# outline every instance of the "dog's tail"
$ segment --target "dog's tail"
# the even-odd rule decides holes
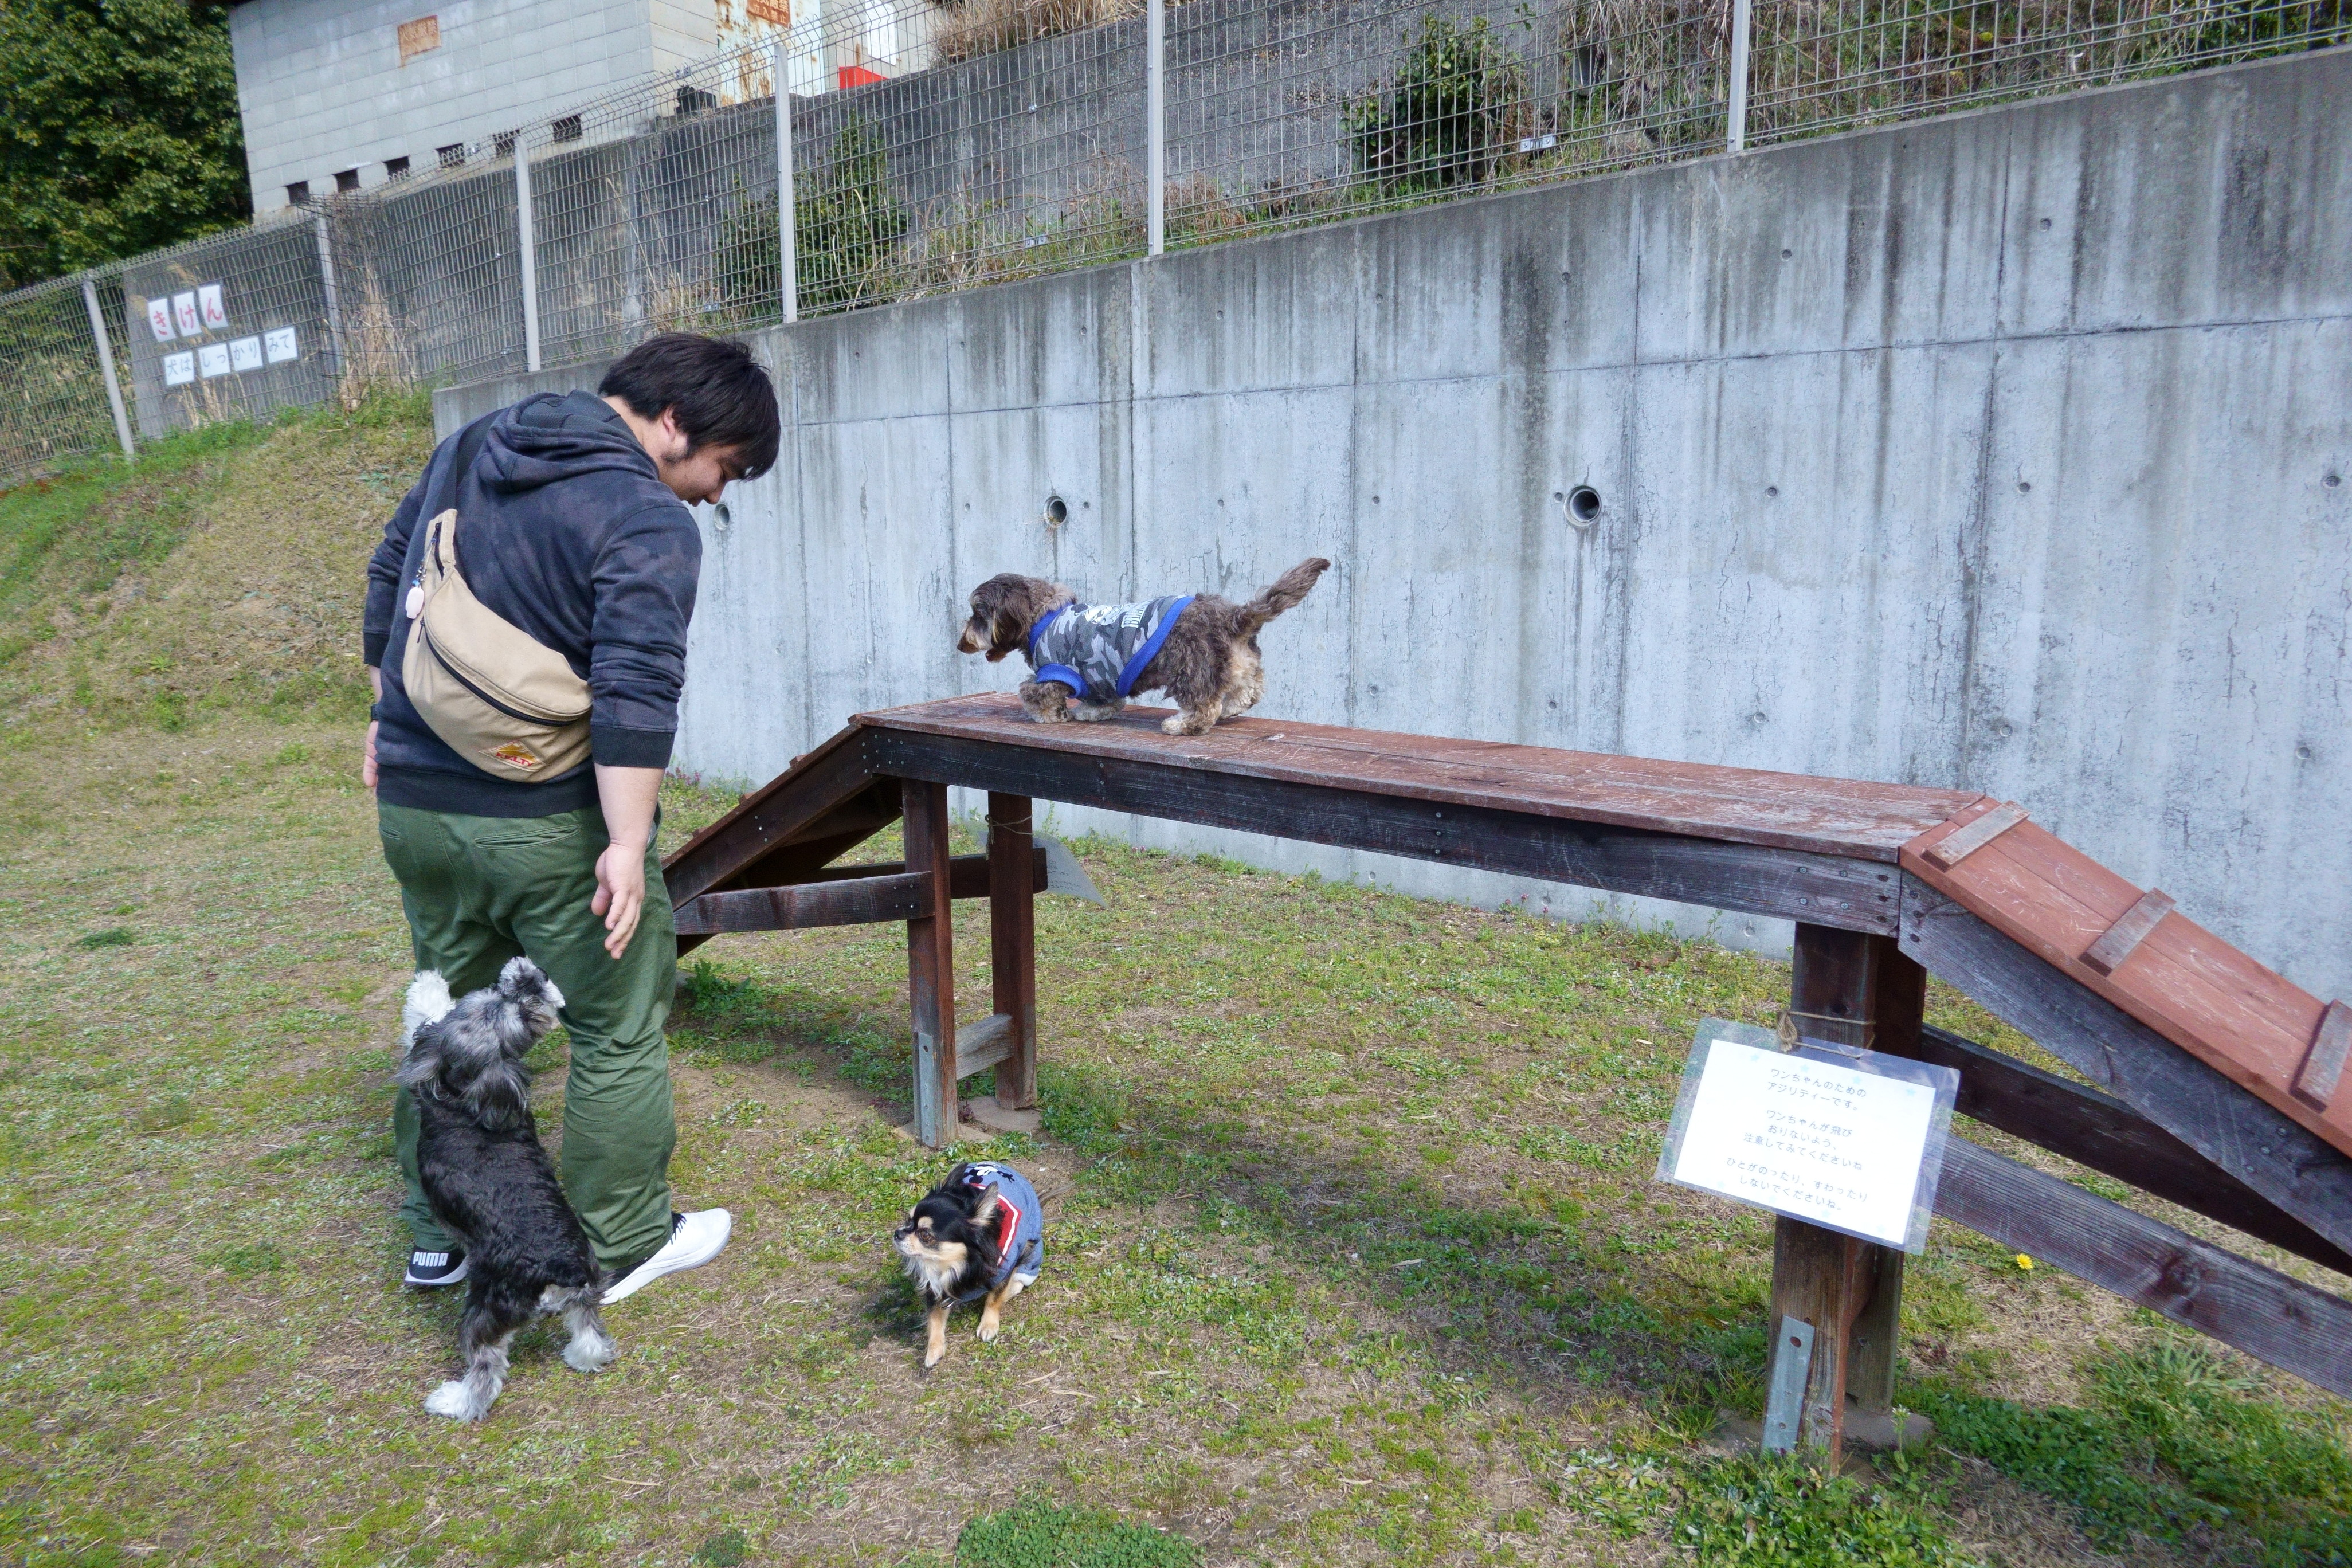
[[[1241,607],[1242,635],[1253,634],[1266,622],[1300,604],[1331,563],[1327,558],[1308,558],[1287,571],[1257,597]]]

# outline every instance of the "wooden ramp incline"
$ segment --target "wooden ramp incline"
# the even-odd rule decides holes
[[[1788,919],[1799,923],[1791,1019],[1799,1033],[1956,1066],[1966,1114],[2342,1272],[2352,1270],[2352,1088],[2343,1085],[2352,1009],[2325,1004],[2048,834],[2015,805],[1969,793],[1244,718],[1197,737],[1164,734],[1160,710],[1132,709],[1108,723],[1039,725],[1003,695],[951,699],[862,715],[667,859],[682,951],[723,931],[908,918],[918,1026],[918,1131],[935,1145],[953,1137],[963,1041],[936,1005],[942,939],[908,909],[944,913],[947,897],[992,897],[999,1000],[982,1054],[1034,1085],[1034,976],[1026,946],[1027,900],[1042,883],[1027,836],[1029,800],[1037,797]],[[1970,1144],[1947,1163],[1938,1208],[1952,1217],[2334,1389],[2352,1395],[2352,1306]],[[1921,969],[1981,1002],[2100,1087],[2093,1090],[1921,1025]],[[943,851],[947,785],[990,791],[992,853],[949,861]],[[845,872],[834,860],[901,816],[911,801],[907,862]]]

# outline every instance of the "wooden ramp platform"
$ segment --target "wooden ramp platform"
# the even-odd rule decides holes
[[[2335,1269],[2352,1274],[2352,1008],[2325,1004],[2051,836],[2017,805],[1969,793],[1248,719],[1200,736],[1167,736],[1143,708],[1102,724],[1037,725],[1009,695],[950,699],[860,716],[665,862],[683,952],[719,932],[866,920],[908,921],[919,1135],[937,1146],[955,1136],[959,1079],[996,1065],[998,1120],[1034,1103],[1035,1035],[1030,901],[1044,878],[1029,830],[1031,800],[1044,798],[1789,919],[1799,923],[1790,1019],[1800,1034],[1958,1067],[1963,1113]],[[1946,1163],[1939,1212],[2332,1389],[2352,1396],[2352,1304],[1970,1144]],[[1848,1339],[1890,1356],[1900,1253],[1857,1270],[1855,1258],[1776,1271],[1776,1299],[1823,1330],[1843,1387]],[[2098,1085],[2096,1091],[1923,1026],[1919,1005],[1929,973],[1972,996]],[[990,898],[996,1002],[981,1023],[957,1029],[947,900]],[[952,784],[990,792],[988,855],[950,859],[944,791]],[[903,816],[906,862],[845,871],[834,860]],[[1884,1404],[1877,1375],[1863,1366],[1858,1396]],[[1828,1441],[1835,1444],[1839,1401],[1824,1396]]]

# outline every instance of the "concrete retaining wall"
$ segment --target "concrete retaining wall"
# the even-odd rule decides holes
[[[726,778],[764,777],[856,710],[1014,682],[1016,671],[954,655],[950,640],[969,588],[1000,569],[1050,574],[1097,601],[1190,588],[1243,594],[1310,552],[1339,563],[1304,607],[1267,630],[1268,716],[1986,790],[2028,802],[2051,828],[2323,994],[2352,991],[2352,54],[2338,51],[2110,89],[1422,211],[836,317],[759,336],[788,394],[790,427],[780,468],[704,517],[708,551],[679,763]],[[1771,923],[1122,818],[1130,837],[1450,896],[1654,920],[1768,947],[1786,939]],[[443,429],[528,388],[512,379],[441,394]],[[1559,499],[1581,483],[1602,498],[1591,529],[1573,527]]]

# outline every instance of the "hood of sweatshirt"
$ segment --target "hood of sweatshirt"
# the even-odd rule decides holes
[[[483,446],[476,478],[489,489],[503,494],[517,494],[593,471],[610,470],[660,483],[654,461],[619,415],[599,397],[582,390],[562,395],[539,394],[496,416]]]

